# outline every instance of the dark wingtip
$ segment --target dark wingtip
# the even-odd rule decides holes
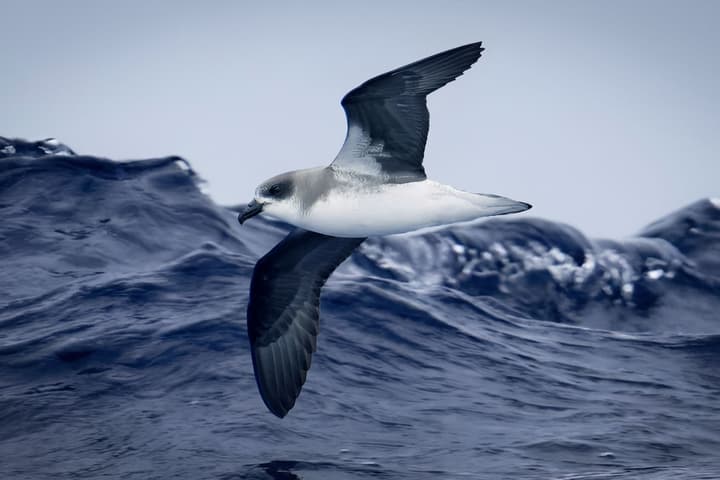
[[[285,417],[289,411],[290,410],[279,410],[271,408],[266,403],[266,407],[267,405],[269,411],[277,417],[281,419]]]
[[[281,419],[287,415],[294,405],[294,400],[290,407],[286,408],[278,398],[275,398],[268,395],[264,387],[260,386],[260,379],[258,379],[256,374],[256,379],[260,388],[260,395],[266,407],[272,414]]]
[[[469,52],[473,52],[478,56],[471,62],[474,63],[480,57],[485,49],[482,45],[484,43],[481,41],[476,42],[460,46],[443,53],[458,52],[466,51]]]
[[[476,49],[480,52],[484,51],[486,49],[482,46],[483,44],[484,43],[482,41],[474,42],[458,48],[469,48]]]
[[[521,203],[527,208],[524,210],[528,210],[534,207],[530,204],[526,202],[519,202]]]

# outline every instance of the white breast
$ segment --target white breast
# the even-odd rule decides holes
[[[425,181],[400,184],[392,184],[356,189],[340,189],[319,200],[304,212],[297,210],[287,213],[287,218],[282,219],[301,228],[339,237],[361,237],[402,233],[424,228],[469,221],[480,217],[522,211],[529,207],[525,204],[501,197],[467,193],[433,181]]]

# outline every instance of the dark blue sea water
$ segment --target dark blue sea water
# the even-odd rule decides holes
[[[76,154],[57,142],[0,141],[0,479],[368,479],[676,479],[720,478],[720,202],[704,199],[670,214],[623,240],[589,239],[571,226],[524,216],[431,233],[372,239],[363,244],[329,281],[323,295],[320,342],[304,389],[294,409],[281,421],[266,410],[256,390],[246,335],[245,311],[253,263],[283,237],[287,227],[258,218],[240,227],[232,210],[218,205],[200,191],[197,177],[183,159],[167,158],[122,163]]]

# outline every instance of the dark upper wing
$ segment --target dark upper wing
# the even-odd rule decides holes
[[[429,125],[429,115],[426,104],[426,96],[458,77],[476,61],[484,50],[479,42],[448,50],[381,75],[367,81],[347,94],[341,101],[346,113],[348,129],[345,141],[331,167],[338,169],[350,170],[365,174],[387,176],[386,180],[395,183],[403,183],[422,180],[426,178],[422,163]]]
[[[293,406],[305,380],[311,361],[311,356],[316,348],[316,339],[319,328],[319,301],[321,288],[332,272],[363,242],[365,238],[341,238],[324,235],[300,229],[296,229],[256,263],[251,282],[247,319],[255,377],[263,400],[270,411],[279,417],[284,417]]]

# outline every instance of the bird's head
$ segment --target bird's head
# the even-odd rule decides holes
[[[283,212],[290,207],[295,191],[295,183],[291,172],[273,177],[260,184],[256,189],[253,200],[249,202],[244,210],[239,214],[238,220],[241,225],[246,221],[259,213],[264,212],[281,219],[284,217]]]

